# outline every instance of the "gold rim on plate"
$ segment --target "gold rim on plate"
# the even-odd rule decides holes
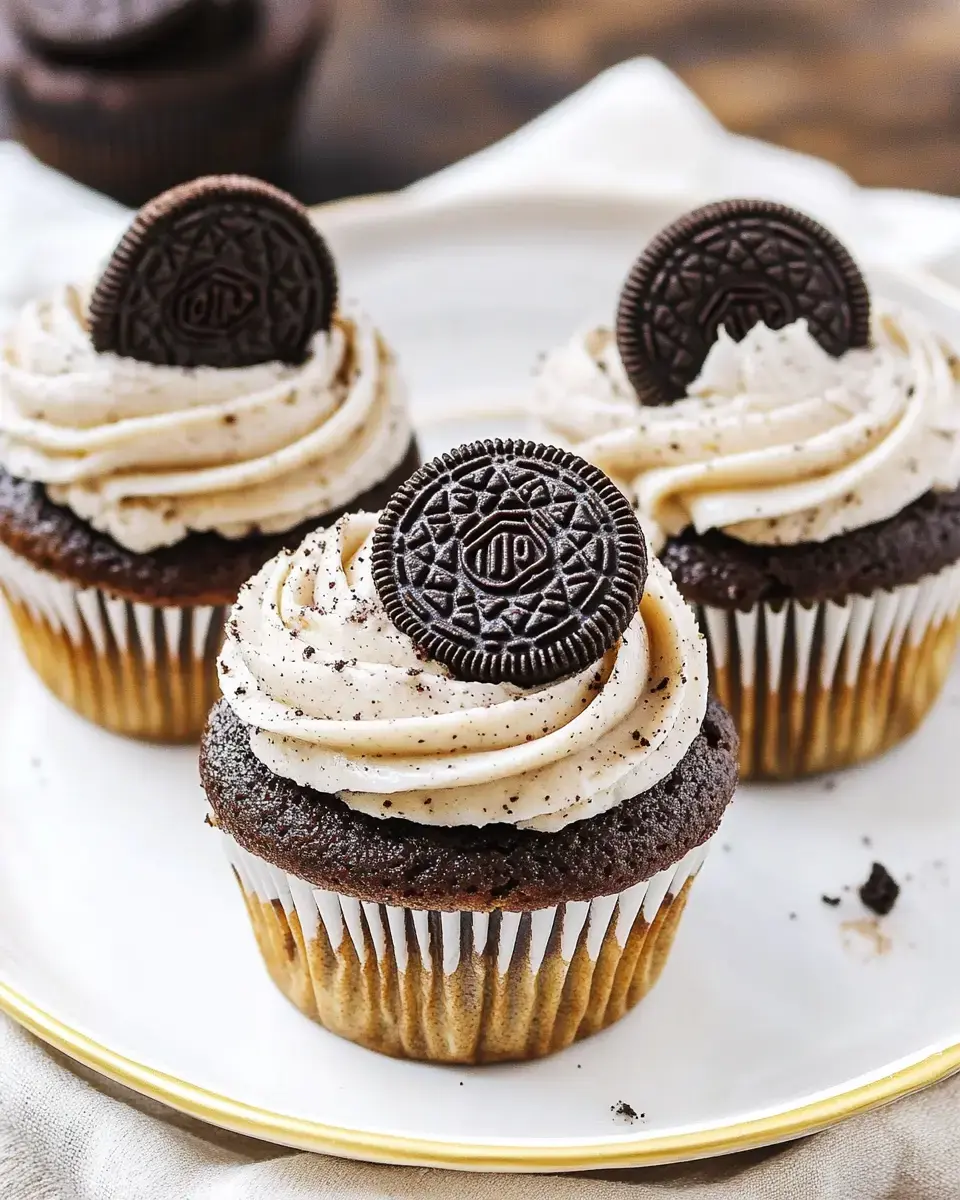
[[[495,1171],[563,1171],[660,1165],[757,1148],[815,1133],[849,1117],[859,1115],[936,1083],[960,1070],[960,1042],[891,1073],[837,1094],[749,1120],[684,1133],[569,1144],[504,1145],[370,1133],[333,1126],[256,1107],[216,1093],[125,1056],[55,1017],[0,979],[0,1010],[41,1040],[114,1081],[192,1117],[241,1134],[310,1151],[366,1161],[394,1164]],[[342,212],[390,201],[390,194],[356,197],[313,208],[315,214]]]
[[[960,1070],[960,1043],[934,1053],[923,1060],[848,1091],[781,1112],[709,1129],[637,1139],[624,1138],[572,1145],[504,1145],[411,1137],[346,1129],[263,1109],[223,1096],[122,1055],[50,1015],[8,985],[0,981],[0,1009],[39,1038],[83,1064],[140,1093],[198,1119],[241,1134],[310,1151],[373,1162],[492,1171],[561,1171],[658,1165],[752,1149],[810,1134],[926,1087]]]

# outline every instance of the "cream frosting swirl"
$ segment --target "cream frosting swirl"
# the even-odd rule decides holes
[[[50,298],[26,305],[9,335],[0,369],[0,461],[11,474],[45,484],[50,497],[136,553],[181,541],[189,532],[212,530],[230,538],[288,530],[306,519],[339,509],[389,475],[404,457],[412,435],[406,395],[392,356],[370,321],[361,313],[340,314],[330,331],[316,334],[306,363],[294,367],[275,362],[239,369],[162,367],[95,351],[87,329],[85,296],[76,287],[66,287]]]
[[[440,664],[424,660],[411,640],[389,622],[371,576],[371,539],[377,516],[359,513],[309,536],[297,551],[278,556],[244,587],[234,609],[220,661],[221,685],[228,704],[250,729],[253,754],[276,774],[323,792],[337,794],[352,808],[379,818],[402,817],[423,824],[480,826],[500,821],[549,832],[602,812],[654,786],[675,768],[699,732],[707,702],[707,652],[694,618],[664,568],[654,559],[639,610],[618,644],[600,662],[576,676],[535,689],[455,680]]]
[[[632,499],[654,545],[692,525],[699,533],[715,527],[746,542],[769,544],[818,542],[888,518],[930,490],[950,491],[960,485],[960,398],[953,355],[917,313],[883,308],[874,317],[872,346],[834,359],[819,347],[802,319],[776,332],[759,323],[737,344],[723,330],[685,398],[663,407],[640,407],[620,360],[612,332],[603,328],[590,329],[547,357],[535,388],[534,410],[551,437],[605,469]]]

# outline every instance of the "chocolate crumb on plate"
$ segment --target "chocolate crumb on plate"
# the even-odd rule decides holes
[[[628,1103],[622,1100],[611,1106],[611,1111],[617,1116],[622,1117],[631,1121],[636,1121],[638,1118],[638,1114],[634,1108]]]
[[[861,901],[871,911],[881,917],[890,913],[895,905],[900,892],[900,886],[881,863],[874,862],[868,879],[858,890]]]
[[[831,907],[837,907],[841,902],[841,897],[837,896],[832,896],[824,894],[820,897],[823,903]]]

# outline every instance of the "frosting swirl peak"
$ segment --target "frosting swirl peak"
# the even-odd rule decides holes
[[[620,362],[611,332],[593,329],[549,356],[538,381],[535,405],[540,419],[556,438],[608,472],[632,498],[656,543],[690,525],[700,532],[715,527],[744,541],[765,544],[818,542],[888,518],[930,490],[952,490],[960,484],[960,399],[952,356],[917,313],[886,309],[874,316],[873,345],[832,358],[815,342],[802,319],[776,332],[759,323],[738,343],[721,331],[688,395],[669,407],[640,407]]]
[[[297,551],[274,559],[240,592],[220,662],[221,684],[228,703],[251,731],[251,749],[274,773],[340,798],[353,808],[378,817],[402,817],[422,824],[479,826],[502,821],[549,832],[597,814],[653,786],[673,770],[697,735],[705,713],[707,689],[706,650],[694,619],[663,567],[653,562],[640,608],[617,647],[581,674],[535,689],[458,680],[437,663],[424,660],[410,639],[392,625],[380,601],[371,574],[373,514],[343,517],[333,529],[313,533]]]
[[[356,312],[338,316],[329,332],[315,334],[307,361],[299,366],[271,363],[236,369],[164,367],[95,351],[89,335],[85,297],[76,287],[66,287],[51,298],[26,305],[8,338],[0,370],[0,461],[12,475],[45,483],[50,497],[136,553],[181,541],[191,532],[213,530],[228,538],[281,531],[341,507],[386,477],[401,461],[412,437],[406,394],[389,351],[368,318]]]

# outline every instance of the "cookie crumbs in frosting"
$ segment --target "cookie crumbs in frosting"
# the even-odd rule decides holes
[[[11,475],[44,484],[53,502],[63,505],[129,550],[141,553],[179,542],[193,532],[214,531],[229,539],[290,530],[308,519],[337,510],[390,475],[401,462],[413,437],[406,392],[391,353],[370,321],[358,311],[339,316],[331,330],[314,336],[306,363],[292,367],[276,362],[235,369],[165,367],[95,351],[85,319],[86,300],[77,288],[68,286],[52,297],[26,305],[9,333],[0,367],[0,462]],[[345,379],[342,364],[349,359],[357,365]]]
[[[887,306],[874,314],[872,346],[832,358],[819,347],[802,320],[775,332],[759,323],[737,344],[723,330],[684,400],[656,409],[640,407],[608,331],[589,331],[549,355],[538,377],[534,410],[552,438],[605,469],[631,498],[654,547],[691,525],[700,533],[715,527],[743,541],[776,546],[823,540],[887,519],[929,491],[952,492],[960,483],[960,401],[953,355],[919,315]]]
[[[377,598],[366,549],[377,518],[364,514],[342,519],[334,529],[315,533],[293,557],[273,560],[253,579],[253,601],[234,612],[241,636],[228,642],[221,656],[221,681],[227,701],[250,730],[252,752],[275,773],[322,792],[338,794],[347,805],[374,816],[383,814],[387,795],[391,815],[435,825],[483,825],[497,819],[548,832],[611,808],[650,787],[670,773],[697,736],[706,706],[705,648],[692,615],[662,567],[653,563],[645,594],[627,635],[600,663],[575,676],[535,689],[460,681],[424,656],[391,624]],[[315,604],[316,594],[332,590],[340,604],[339,613],[322,613]],[[675,687],[649,692],[661,679],[678,681]],[[294,628],[307,646],[295,646]]]

